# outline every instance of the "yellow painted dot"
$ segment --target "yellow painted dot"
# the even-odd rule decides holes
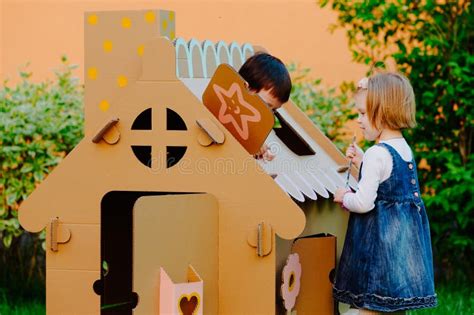
[[[128,80],[126,76],[123,75],[119,75],[117,79],[117,83],[120,88],[122,88],[126,86],[127,86],[128,82]]]
[[[130,18],[126,17],[125,17],[123,18],[122,19],[121,24],[123,28],[130,28],[132,24],[132,22]]]
[[[99,108],[104,112],[105,112],[109,109],[110,105],[108,101],[106,100],[102,100],[99,104]]]
[[[98,22],[98,16],[94,14],[90,15],[89,15],[87,19],[88,23],[88,24],[92,25],[96,25]]]
[[[89,79],[94,80],[96,80],[98,75],[98,72],[97,68],[93,67],[92,67],[88,69],[88,75]]]
[[[148,23],[154,23],[156,18],[155,12],[151,11],[148,11],[145,15],[145,21]]]
[[[103,48],[105,52],[111,52],[113,48],[113,44],[112,41],[108,40],[105,40],[103,44]]]
[[[170,11],[169,14],[169,19],[171,22],[174,21],[175,15],[174,11]]]
[[[162,28],[163,30],[167,30],[167,26],[168,26],[167,20],[163,20],[162,23]]]
[[[143,45],[139,45],[137,49],[137,52],[139,56],[143,56],[144,52],[144,45],[142,44]]]
[[[170,33],[169,38],[171,41],[175,39],[175,34],[174,30],[171,30]]]

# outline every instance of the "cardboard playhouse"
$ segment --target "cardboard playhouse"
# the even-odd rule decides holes
[[[342,154],[292,102],[285,104],[276,114],[280,127],[272,129],[274,122],[273,114],[258,96],[249,92],[236,72],[247,58],[263,48],[247,44],[186,40],[175,37],[175,16],[173,11],[138,11],[91,12],[85,15],[85,137],[20,207],[19,218],[23,228],[33,232],[47,230],[46,305],[48,314],[270,314],[294,311],[300,314],[333,314],[334,308],[329,277],[336,261],[336,237],[343,239],[347,215],[327,199],[336,187],[345,185],[345,176],[336,170],[347,162]],[[277,157],[271,162],[255,160],[252,156],[265,140]],[[351,175],[350,186],[357,184]]]

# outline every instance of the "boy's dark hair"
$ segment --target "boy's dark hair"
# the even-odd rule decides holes
[[[258,92],[263,89],[267,89],[277,99],[283,103],[287,102],[289,98],[292,86],[290,76],[285,66],[281,60],[269,54],[260,52],[247,59],[238,72],[249,84],[249,88]]]

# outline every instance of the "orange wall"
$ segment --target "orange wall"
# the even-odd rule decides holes
[[[0,0],[0,82],[3,81],[3,65],[4,61],[3,56],[3,52],[4,48],[3,43],[3,25],[4,21],[3,14],[3,0]]]
[[[52,70],[60,65],[61,54],[66,54],[71,62],[79,65],[77,73],[82,79],[83,49],[83,15],[85,11],[104,10],[148,9],[155,8],[174,10],[176,14],[176,33],[178,37],[203,39],[245,42],[262,45],[285,62],[298,62],[302,66],[312,68],[312,77],[322,77],[327,84],[333,85],[338,84],[343,80],[356,80],[364,74],[365,68],[351,62],[351,55],[348,49],[345,34],[340,30],[332,34],[328,30],[329,24],[335,20],[335,15],[328,9],[319,9],[316,0],[238,0],[230,1],[154,0],[146,1],[124,0],[0,0],[0,41],[0,79],[9,78],[15,80],[18,67],[30,61],[29,70],[33,72],[35,81],[52,76]]]

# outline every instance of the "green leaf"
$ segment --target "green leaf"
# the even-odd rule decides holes
[[[6,200],[7,205],[10,206],[12,206],[16,201],[18,192],[17,194],[16,190],[15,192],[13,192],[7,195]]]
[[[27,164],[24,164],[20,171],[22,173],[27,173],[32,171],[33,169],[33,165],[31,164],[25,163]]]
[[[9,248],[12,242],[13,236],[12,234],[7,234],[5,235],[4,233],[3,238],[3,243],[6,248]]]

